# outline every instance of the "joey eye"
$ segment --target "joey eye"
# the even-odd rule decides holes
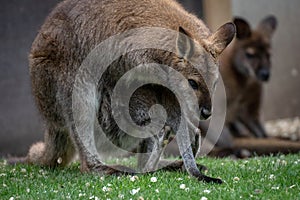
[[[196,81],[191,79],[188,79],[189,84],[194,90],[198,90],[199,87]]]

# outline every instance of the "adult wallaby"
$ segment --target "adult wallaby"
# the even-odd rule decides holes
[[[267,135],[263,126],[260,120],[261,116],[260,117],[263,84],[268,81],[271,73],[271,40],[274,32],[277,26],[277,19],[273,16],[268,16],[261,21],[256,29],[251,29],[251,28],[247,21],[241,18],[235,18],[233,21],[237,28],[236,36],[232,43],[225,50],[220,57],[220,72],[223,79],[226,92],[227,111],[225,125],[221,135],[217,143],[217,146],[222,147],[232,147],[234,144],[234,137],[247,136],[262,138],[266,138]]]
[[[240,18],[235,18],[234,22],[237,28],[237,32],[236,39],[228,50],[223,52],[221,59],[221,67],[220,69],[226,90],[228,108],[226,122],[231,130],[239,134],[243,132],[240,126],[243,125],[249,130],[250,134],[256,137],[268,137],[260,121],[260,114],[262,95],[262,86],[264,82],[268,81],[271,73],[271,39],[278,23],[274,16],[268,16],[260,22],[259,26],[255,30],[251,30],[250,25],[244,20]]]
[[[142,64],[153,63],[166,65],[179,72],[185,79],[175,86],[182,88],[191,88],[196,96],[200,112],[198,118],[209,118],[211,111],[210,94],[213,90],[218,77],[218,65],[217,58],[234,37],[236,27],[231,23],[225,24],[212,34],[201,20],[185,11],[177,2],[169,0],[64,0],[49,15],[32,45],[30,56],[30,70],[33,92],[38,108],[46,123],[45,142],[35,144],[31,147],[25,162],[46,166],[54,167],[67,165],[72,159],[77,149],[80,158],[82,171],[96,171],[102,174],[118,174],[135,173],[135,171],[123,166],[113,166],[104,164],[99,157],[98,152],[112,150],[104,148],[108,143],[98,139],[94,124],[99,123],[109,140],[116,145],[129,151],[137,148],[139,153],[149,153],[144,156],[139,156],[138,165],[143,171],[154,170],[160,165],[159,159],[170,131],[177,132],[182,112],[178,101],[173,93],[163,86],[152,84],[145,85],[137,89],[132,95],[129,105],[129,113],[134,123],[142,127],[151,123],[151,106],[158,104],[163,106],[168,116],[164,126],[158,134],[144,138],[133,137],[119,128],[115,121],[111,106],[113,90],[121,76],[131,69]],[[143,45],[158,42],[176,47],[174,52],[149,48],[127,52],[114,61],[98,82],[85,83],[87,77],[77,80],[86,86],[75,103],[73,91],[77,90],[76,77],[84,60],[93,49],[99,44],[112,36],[143,27],[147,27],[141,34],[151,31],[151,27],[176,31],[176,37],[159,32],[151,37],[140,38],[138,33],[135,40],[129,40],[125,37],[126,44],[131,41]],[[188,121],[188,131],[177,135],[178,142],[183,162],[179,161],[170,164],[165,168],[180,169],[185,168],[189,174],[202,181],[221,183],[220,179],[207,177],[200,172],[195,161],[194,154],[198,150],[199,134],[196,123]],[[197,66],[203,67],[207,70],[205,74],[200,74]],[[74,109],[80,110],[77,122],[73,113]],[[201,60],[194,67],[189,60]],[[153,65],[149,65],[147,69],[152,70]],[[132,33],[127,36],[132,38]],[[168,78],[172,80],[171,74]]]

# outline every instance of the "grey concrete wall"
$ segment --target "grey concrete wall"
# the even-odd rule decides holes
[[[40,139],[43,137],[42,130],[42,123],[34,104],[31,93],[27,59],[31,44],[40,26],[51,9],[59,0],[6,0],[1,2],[0,11],[0,92],[1,96],[0,101],[0,156],[9,154],[16,155],[24,154],[31,143]]]
[[[300,67],[299,63],[300,59],[299,55],[300,45],[300,21],[299,23],[300,15],[299,9],[300,7],[300,0],[232,0],[232,10],[234,16],[242,16],[249,20],[253,26],[256,26],[262,18],[271,13],[277,17],[279,22],[278,27],[273,39],[273,55],[272,60],[273,64],[272,75],[270,82],[265,87],[264,102],[263,107],[264,115],[264,119],[274,119],[288,117],[300,116]]]

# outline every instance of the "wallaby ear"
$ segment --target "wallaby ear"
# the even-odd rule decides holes
[[[194,53],[194,41],[192,40],[192,36],[185,30],[181,27],[179,27],[176,44],[176,48],[178,56],[182,58],[188,59],[192,57]]]
[[[243,20],[245,19],[239,18],[234,18],[234,20],[233,21],[236,27],[236,35],[237,39],[245,39],[250,37],[251,35],[251,28],[247,21]]]
[[[268,38],[271,38],[273,34],[276,29],[277,25],[277,20],[275,16],[269,15],[271,16],[268,16],[262,20],[259,24],[257,28],[257,31],[261,32],[262,34]]]
[[[230,22],[223,25],[214,33],[208,38],[208,48],[213,57],[217,58],[232,40],[234,38],[236,30],[235,25],[232,23]]]

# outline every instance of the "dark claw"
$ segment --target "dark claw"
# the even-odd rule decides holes
[[[203,182],[211,183],[222,184],[223,182],[221,179],[209,177],[204,175],[201,176],[197,178],[199,181],[205,181]]]

